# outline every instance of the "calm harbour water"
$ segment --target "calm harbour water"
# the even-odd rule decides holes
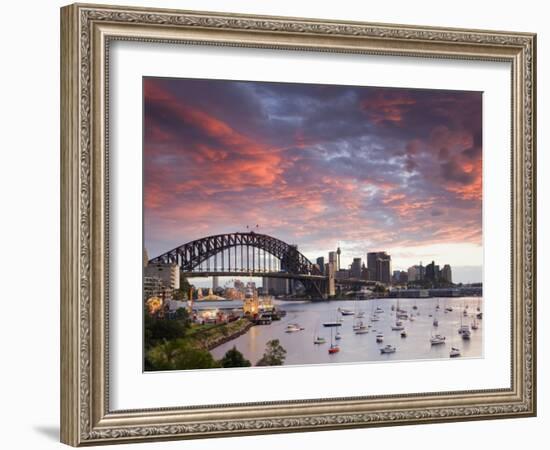
[[[395,312],[390,310],[392,305],[397,305],[397,299],[384,299],[317,302],[275,301],[277,307],[288,311],[286,316],[270,325],[255,326],[247,333],[216,348],[211,352],[215,358],[220,358],[234,346],[254,365],[263,355],[266,343],[273,339],[278,339],[287,352],[285,365],[340,363],[377,361],[449,358],[451,346],[460,348],[462,357],[483,357],[483,319],[478,321],[479,328],[472,331],[471,340],[463,340],[457,331],[462,324],[471,326],[478,307],[482,310],[482,299],[478,297],[399,299],[399,307],[414,315],[414,321],[402,320],[408,335],[405,339],[400,336],[401,331],[392,331],[391,327],[395,322]],[[333,328],[333,334],[338,330],[343,338],[336,342],[340,347],[340,353],[328,355],[331,337],[331,328],[323,327],[322,322],[333,321],[340,317],[343,319],[342,326]],[[353,332],[353,320],[372,325],[367,334],[358,335]],[[364,311],[365,315],[363,319],[354,319],[354,316],[341,316],[338,312],[338,307],[356,311]],[[446,337],[446,344],[431,346],[430,339],[432,334],[440,334]],[[397,350],[392,354],[380,354],[380,348],[388,344],[394,345]],[[292,333],[286,333],[287,326],[292,323],[298,323],[304,330]],[[312,342],[316,336],[323,336],[327,342],[318,346]],[[383,308],[384,312],[378,313],[379,321],[370,321],[377,307]],[[379,331],[384,335],[384,343],[376,343],[376,336]],[[434,315],[438,318],[439,327],[433,326]],[[467,306],[468,317],[463,317],[463,311]],[[445,308],[451,306],[453,312],[445,312]],[[439,302],[440,308],[436,313],[436,306]]]

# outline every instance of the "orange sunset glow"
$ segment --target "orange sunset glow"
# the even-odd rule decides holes
[[[368,251],[390,251],[395,269],[405,269],[410,265],[433,260],[452,265],[457,282],[481,282],[482,247],[482,93],[478,92],[213,80],[144,78],[144,230],[145,246],[151,258],[184,243],[209,235],[244,231],[247,225],[258,225],[262,232],[299,246],[300,251],[312,261],[340,245],[344,264],[349,264],[354,256],[365,258]]]

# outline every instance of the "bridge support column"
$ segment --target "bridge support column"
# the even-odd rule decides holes
[[[328,279],[326,285],[327,286],[327,290],[326,294],[330,297],[335,295],[336,291],[335,290],[335,267],[333,262],[329,262],[327,265],[328,271],[327,269],[328,274],[327,272]]]

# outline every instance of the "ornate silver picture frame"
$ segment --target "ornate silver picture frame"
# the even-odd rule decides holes
[[[536,36],[530,33],[440,28],[246,15],[76,4],[61,8],[61,441],[72,446],[107,444],[153,440],[182,439],[379,426],[535,416],[536,412],[536,126]],[[511,200],[511,287],[510,310],[511,346],[509,387],[467,391],[430,392],[300,400],[264,401],[259,394],[258,402],[124,410],[114,410],[110,404],[109,365],[109,233],[109,103],[109,68],[110,46],[116,41],[152,42],[162,44],[203,45],[265,49],[270,51],[324,52],[472,61],[493,61],[509,63],[511,68]]]

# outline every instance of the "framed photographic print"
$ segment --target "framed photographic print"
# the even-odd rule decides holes
[[[99,444],[527,416],[536,414],[535,281],[535,68],[535,34],[456,29],[73,4],[61,9],[62,167],[62,441],[71,445]]]

